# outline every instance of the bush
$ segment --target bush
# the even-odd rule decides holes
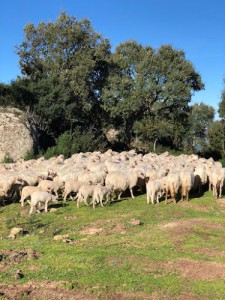
[[[14,161],[10,155],[11,154],[6,153],[2,161],[2,163],[6,163],[5,164],[9,163],[13,163]]]
[[[25,161],[29,160],[37,158],[36,157],[34,151],[34,149],[29,149],[31,150],[28,150],[23,158]]]
[[[77,130],[71,134],[70,132],[65,132],[61,135],[60,135],[56,141],[56,145],[48,148],[44,155],[45,158],[48,159],[51,157],[56,156],[62,154],[67,158],[71,156],[72,154],[80,152],[105,151],[107,143],[103,138],[103,137],[91,131],[90,131],[83,133],[81,131]]]

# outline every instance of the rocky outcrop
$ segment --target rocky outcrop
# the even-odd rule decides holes
[[[28,121],[25,113],[18,109],[14,108],[9,108],[1,107],[0,110],[0,161],[2,161],[6,155],[15,160],[22,158],[26,155],[27,152],[31,150],[34,146],[34,140],[32,136],[32,128]]]

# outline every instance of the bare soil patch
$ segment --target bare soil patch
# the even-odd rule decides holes
[[[47,300],[45,299],[52,300],[88,300],[92,300],[96,299],[96,297],[77,290],[67,290],[59,287],[59,283],[51,282],[30,282],[26,284],[18,285],[20,284],[0,285],[0,294],[4,299],[11,300],[18,300],[22,299],[25,300],[34,299]]]
[[[115,218],[116,219],[112,219],[101,221],[103,220],[97,220],[96,222],[92,223],[87,227],[86,227],[79,233],[86,235],[106,235],[118,233],[124,234],[127,230],[127,227],[125,223],[123,222],[117,222],[119,221]]]
[[[145,269],[146,272],[155,272],[172,273],[176,273],[181,276],[188,279],[197,280],[201,280],[212,281],[218,279],[225,279],[225,264],[215,262],[211,262],[197,261],[189,259],[181,259],[168,262],[153,262],[148,265]]]
[[[128,299],[141,300],[156,300],[160,299],[165,300],[199,300],[203,299],[198,297],[193,294],[187,293],[183,293],[177,297],[173,297],[165,295],[159,292],[155,292],[151,294],[146,294],[142,292],[130,292],[110,293],[100,292],[94,295],[95,294],[86,293],[77,289],[68,290],[61,288],[59,283],[49,281],[47,282],[29,282],[25,284],[21,284],[14,283],[9,285],[4,284],[0,284],[0,295],[3,299],[12,300],[30,300],[35,299],[44,300],[48,299],[49,300],[94,300],[98,299],[105,300],[124,300]]]
[[[28,250],[5,250],[0,252],[0,266],[2,266],[12,264],[17,264],[23,261],[37,259],[40,257],[40,253],[36,251],[31,249],[26,249]]]
[[[225,229],[224,226],[217,224],[212,223],[197,219],[188,219],[186,220],[179,220],[167,223],[159,226],[162,229],[169,231],[173,237],[181,237],[185,236],[190,233],[193,232],[195,227],[198,226],[208,230],[221,230],[221,231]]]

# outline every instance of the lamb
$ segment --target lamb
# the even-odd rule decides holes
[[[107,203],[112,195],[113,191],[113,186],[103,186],[100,184],[98,184],[94,189],[93,194],[93,198],[91,204],[93,205],[93,209],[95,209],[95,204],[100,202],[101,206],[103,206],[103,199],[107,200],[106,201],[105,203]]]
[[[33,211],[34,207],[36,210],[36,212],[40,213],[40,212],[37,208],[37,207],[40,203],[44,203],[45,205],[45,212],[47,212],[48,208],[48,203],[51,201],[57,203],[58,203],[58,200],[57,200],[55,195],[52,195],[52,194],[45,191],[36,191],[32,193],[31,196],[30,206],[31,206],[29,214],[31,215]]]
[[[189,201],[189,193],[194,184],[194,173],[188,170],[183,170],[180,172],[180,176],[181,192],[181,200],[184,200],[184,197],[186,197],[186,200]]]
[[[21,198],[19,202],[21,203],[21,207],[24,207],[24,201],[29,197],[30,197],[33,192],[37,191],[41,191],[41,188],[37,186],[27,186],[23,187],[21,195]]]
[[[176,200],[175,198],[177,193],[178,193],[180,186],[180,177],[178,172],[169,172],[166,179],[166,190],[165,203],[167,204],[168,195],[169,191],[172,198],[173,200],[174,198],[174,202],[176,205]]]
[[[39,187],[44,191],[53,193],[54,191],[54,193],[57,197],[57,198],[59,197],[58,192],[63,189],[64,185],[64,182],[62,181],[55,181],[47,180],[43,180],[38,184],[38,188]]]

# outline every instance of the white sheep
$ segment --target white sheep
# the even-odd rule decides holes
[[[114,192],[118,193],[118,199],[121,199],[121,194],[129,188],[130,192],[132,198],[135,198],[133,194],[133,189],[136,185],[137,187],[138,179],[141,178],[145,178],[145,176],[142,172],[136,171],[138,172],[132,172],[126,171],[128,172],[122,171],[117,171],[113,172],[109,172],[106,176],[105,183],[107,185],[113,185],[114,189]]]
[[[194,172],[194,187],[197,188],[198,188],[198,192],[201,193],[202,191],[202,186],[207,183],[207,178],[208,180],[206,170],[204,166],[205,165],[197,165]]]
[[[185,196],[186,198],[186,200],[189,201],[189,193],[192,188],[194,184],[194,173],[191,171],[187,170],[183,170],[180,172],[180,176],[181,194],[181,200],[183,200]]]
[[[43,180],[38,184],[38,188],[39,187],[44,191],[54,193],[57,197],[57,198],[59,197],[58,192],[62,190],[64,187],[64,182],[62,181],[55,181],[47,180]]]
[[[91,197],[92,197],[94,189],[96,186],[97,185],[86,184],[82,184],[80,187],[78,192],[75,198],[76,200],[77,198],[77,208],[79,208],[80,202],[84,202],[86,206],[90,206],[89,205],[87,201],[88,198]]]
[[[21,195],[21,198],[19,202],[21,203],[21,207],[24,207],[24,201],[31,196],[32,193],[36,191],[41,191],[41,188],[37,186],[26,186],[24,187],[23,187]]]
[[[175,198],[179,190],[180,186],[180,177],[178,172],[169,172],[166,178],[166,191],[165,202],[167,205],[168,193],[170,193],[172,199],[174,199],[174,203],[176,203],[176,198]]]
[[[64,194],[64,198],[63,200],[65,203],[67,198],[73,191],[73,193],[77,193],[78,192],[80,187],[83,183],[78,181],[73,180],[69,180],[65,182]]]
[[[105,203],[107,203],[110,199],[112,195],[113,191],[113,186],[103,186],[100,184],[99,184],[94,188],[92,200],[90,204],[91,205],[92,203],[94,210],[95,208],[95,204],[98,203],[100,203],[102,207],[103,205],[103,199],[105,199]]]
[[[214,196],[217,198],[222,196],[222,189],[224,184],[225,178],[225,168],[215,168],[214,170],[213,168],[212,177],[213,195]]]
[[[29,214],[32,214],[34,207],[36,210],[36,212],[40,213],[40,212],[37,208],[38,205],[42,203],[44,203],[45,207],[45,212],[47,212],[48,208],[48,203],[51,201],[57,203],[58,203],[58,200],[57,200],[55,195],[52,194],[45,191],[36,191],[31,194],[30,208],[31,206]]]
[[[162,179],[149,180],[147,179],[146,187],[147,197],[147,203],[150,204],[150,198],[153,205],[154,203],[156,198],[156,202],[159,203],[159,198],[162,197],[165,191],[165,182],[164,178],[160,178]]]

